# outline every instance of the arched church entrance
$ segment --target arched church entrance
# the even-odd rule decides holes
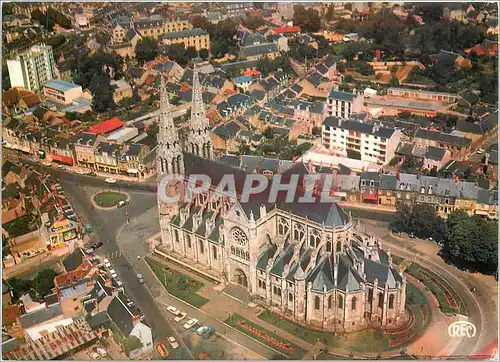
[[[233,276],[233,283],[240,285],[246,288],[248,288],[248,281],[247,277],[243,271],[244,270],[238,269],[235,270]]]

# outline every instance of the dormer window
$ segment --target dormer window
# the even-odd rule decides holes
[[[428,194],[432,194],[433,192],[433,186],[431,185],[430,187],[429,185]]]
[[[421,186],[421,189],[420,191],[423,195],[425,192],[425,187],[423,186]]]

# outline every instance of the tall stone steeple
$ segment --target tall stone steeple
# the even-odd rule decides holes
[[[156,158],[157,164],[157,173],[159,182],[163,178],[165,174],[184,174],[184,162],[182,150],[177,131],[174,124],[170,109],[170,105],[166,88],[166,84],[163,75],[161,75],[160,106],[160,110],[158,118],[158,127],[159,125],[157,152]]]
[[[198,72],[195,65],[193,69],[193,80],[192,99],[191,114],[189,134],[186,144],[186,151],[191,153],[201,158],[213,160],[213,147],[211,135],[209,128],[209,124],[204,105],[202,95],[202,88],[199,79]]]

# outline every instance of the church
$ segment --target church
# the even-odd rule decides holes
[[[408,315],[405,308],[406,278],[393,263],[391,255],[382,250],[381,241],[366,233],[359,231],[349,214],[334,202],[300,204],[279,199],[269,204],[266,190],[244,202],[222,196],[215,199],[210,196],[216,191],[214,186],[207,191],[196,195],[188,202],[164,203],[158,197],[158,204],[162,249],[171,257],[200,269],[227,284],[236,284],[246,289],[257,302],[289,319],[321,329],[334,332],[345,332],[359,330],[371,325],[390,328],[407,321]],[[225,174],[233,174],[237,183],[241,183],[247,173],[215,161],[210,130],[202,98],[202,89],[196,68],[193,73],[193,82],[191,116],[187,137],[182,142],[174,125],[164,79],[161,82],[157,161],[158,183],[168,174],[184,175],[184,187],[190,174],[208,175],[215,186]],[[304,164],[298,162],[281,176],[308,174],[308,169]],[[179,185],[167,186],[166,194],[176,192]]]

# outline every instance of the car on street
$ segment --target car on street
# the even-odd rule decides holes
[[[107,356],[107,352],[104,348],[98,347],[93,350],[101,356],[99,357],[105,357]]]
[[[185,323],[183,327],[187,330],[194,326],[198,321],[196,318],[192,318],[194,319],[190,319],[186,324]]]
[[[86,255],[87,254],[91,254],[94,253],[94,249],[93,248],[89,248],[85,250]]]
[[[91,172],[88,170],[83,170],[79,169],[75,171],[77,172],[76,173],[81,175],[85,175]]]
[[[144,280],[142,274],[137,274],[137,277],[140,284],[144,284]]]
[[[210,327],[204,325],[204,326],[199,327],[196,331],[197,334],[201,336],[204,331]]]
[[[119,208],[121,208],[128,205],[130,203],[127,201],[123,201],[123,200],[119,202],[117,206]]]
[[[49,161],[45,161],[41,163],[45,166],[50,166],[53,164]]]
[[[215,328],[209,327],[206,329],[205,329],[201,335],[201,336],[203,339],[207,339],[215,333]]]
[[[35,158],[31,157],[30,156],[29,161],[33,163],[37,162],[37,160]]]
[[[60,169],[65,169],[65,166],[60,164],[56,167]]]
[[[173,349],[177,349],[179,346],[179,345],[176,340],[173,336],[170,336],[167,338],[169,343]]]
[[[112,184],[116,183],[117,181],[116,179],[112,178],[107,178],[106,177],[105,182]]]
[[[92,247],[94,250],[99,248],[100,247],[104,245],[105,244],[101,241],[100,241],[96,242],[96,243],[92,245]]]
[[[485,149],[481,148],[476,151],[478,152],[476,153],[481,154],[485,152]]]
[[[187,315],[187,313],[185,312],[180,313],[176,318],[175,316],[174,320],[175,322],[179,322],[183,320]]]
[[[181,312],[178,309],[172,306],[168,306],[167,308],[167,312],[168,311],[173,314],[176,315],[177,315]]]
[[[110,269],[109,272],[112,278],[117,278],[117,274],[115,270],[114,269]]]
[[[104,259],[103,261],[106,268],[111,268],[111,264],[109,260],[108,259]]]

